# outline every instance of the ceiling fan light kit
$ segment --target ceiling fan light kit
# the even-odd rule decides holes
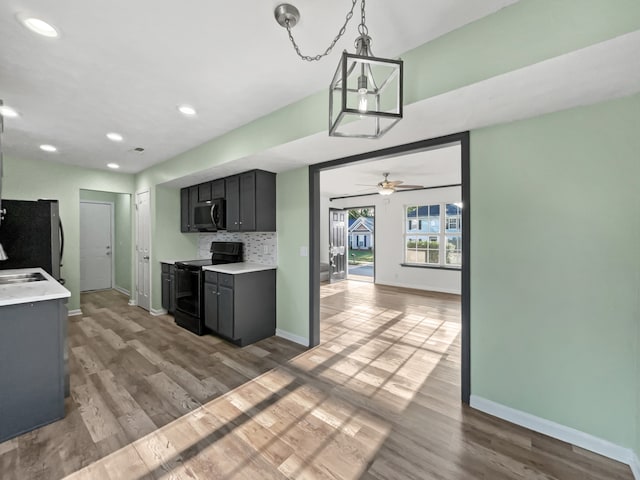
[[[365,0],[361,0],[361,22],[358,27],[359,35],[355,42],[356,54],[351,54],[344,50],[329,88],[329,135],[339,137],[364,138],[372,139],[379,138],[392,128],[403,116],[403,61],[372,56],[371,41],[366,24],[365,7]],[[299,11],[291,4],[282,4],[277,7],[274,13],[277,22],[288,31],[290,41],[300,58],[307,61],[317,61],[329,54],[336,43],[344,33],[358,0],[352,0],[352,5],[342,28],[324,53],[311,57],[302,54],[291,33],[291,28],[299,22],[300,16]]]
[[[399,189],[421,189],[425,187],[421,185],[410,185],[404,184],[404,182],[400,180],[393,181],[388,179],[390,173],[386,172],[383,175],[385,179],[377,184],[378,190],[379,195],[390,195],[394,193]]]

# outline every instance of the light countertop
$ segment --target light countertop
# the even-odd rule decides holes
[[[31,273],[38,272],[42,274],[46,280],[12,284],[0,284],[0,306],[4,306],[18,304],[65,298],[71,297],[70,292],[50,275],[41,268],[26,268],[24,269],[16,269],[0,270],[0,276],[5,275]]]
[[[203,271],[212,271],[227,274],[239,274],[270,270],[274,270],[278,267],[274,265],[270,265],[247,262],[242,262],[238,263],[224,264],[207,266],[203,267]]]

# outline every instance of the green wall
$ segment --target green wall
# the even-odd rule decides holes
[[[277,328],[284,331],[305,338],[309,337],[309,256],[301,256],[300,248],[309,246],[309,189],[309,175],[307,167],[285,172],[277,175],[277,199],[278,264],[277,279]]]
[[[197,258],[198,242],[198,233],[192,233],[184,234],[180,232],[180,190],[173,188],[158,187],[152,190],[152,199],[155,199],[155,208],[152,212],[152,230],[151,234],[152,244],[152,256],[154,260],[151,264],[152,294],[152,308],[161,309],[161,291],[160,260],[180,260]]]
[[[65,249],[61,274],[66,281],[65,287],[71,291],[71,297],[67,306],[71,310],[80,309],[79,286],[80,275],[79,252],[79,206],[81,189],[127,193],[132,193],[134,186],[134,179],[133,175],[70,166],[58,163],[37,161],[6,156],[4,158],[3,197],[8,199],[35,200],[39,198],[57,199],[59,201],[60,215],[65,231]]]
[[[638,378],[635,361],[640,353],[636,328],[639,320],[640,212],[640,94],[632,97],[471,132],[471,336],[472,394],[563,424],[629,448],[635,446]]]
[[[115,285],[120,288],[129,292],[130,296],[133,296],[132,286],[133,274],[133,264],[132,262],[134,245],[132,236],[133,218],[131,194],[116,194],[115,213],[115,230],[116,242],[115,249],[116,253],[115,262]]]
[[[80,190],[80,200],[103,202],[108,202],[113,204],[114,227],[114,243],[113,247],[114,263],[114,286],[127,291],[131,294],[132,270],[132,227],[133,219],[131,209],[131,195],[118,193],[89,190]]]

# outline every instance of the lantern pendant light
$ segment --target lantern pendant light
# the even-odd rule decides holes
[[[355,43],[355,55],[344,51],[329,88],[329,135],[337,137],[368,138],[379,138],[392,128],[403,116],[403,60],[386,59],[374,56],[371,50],[371,41],[366,24],[365,7],[365,0],[361,0],[361,22],[358,27],[359,35]],[[289,37],[297,53],[303,60],[316,61],[329,54],[332,48],[342,35],[358,0],[352,0],[352,7],[340,32],[323,54],[312,57],[302,55],[291,33],[291,29],[299,20],[300,15],[296,8],[286,3],[276,7],[275,15],[278,22],[288,30]]]

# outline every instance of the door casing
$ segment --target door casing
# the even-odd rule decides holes
[[[470,190],[470,136],[468,131],[364,153],[309,166],[309,325],[309,347],[318,346],[320,338],[320,240],[319,236],[320,216],[320,172],[350,164],[439,148],[451,144],[460,143],[461,150],[462,200],[463,204],[462,219],[463,223],[462,236],[463,257],[461,287],[461,324],[461,401],[469,405],[471,390],[470,338],[470,223],[471,213]]]
[[[150,223],[150,194],[149,190],[136,192],[135,202],[136,234],[135,262],[136,268],[136,275],[135,296],[137,305],[149,311],[151,310],[152,287],[151,277],[152,271],[150,259],[151,258]],[[143,201],[146,195],[146,207]]]

